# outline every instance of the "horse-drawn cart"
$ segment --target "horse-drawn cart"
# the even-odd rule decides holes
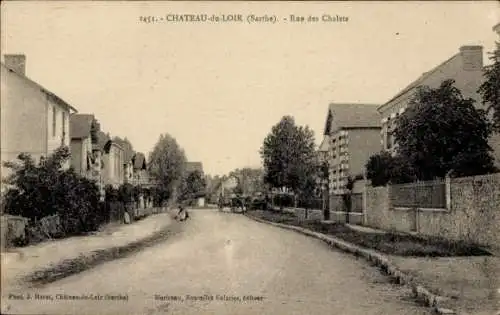
[[[218,204],[220,212],[221,210],[222,212],[225,207],[229,208],[230,212],[237,213],[243,213],[247,210],[249,197],[248,196],[232,194],[231,195],[226,197],[222,195],[219,199],[219,204]]]

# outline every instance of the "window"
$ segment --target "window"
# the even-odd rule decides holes
[[[56,109],[54,105],[52,108],[52,136],[55,137],[56,135]]]
[[[66,134],[65,125],[66,127],[66,113],[64,112],[62,112],[62,141],[64,142]]]

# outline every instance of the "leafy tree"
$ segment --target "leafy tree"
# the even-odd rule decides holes
[[[240,194],[252,194],[256,192],[262,192],[265,190],[263,184],[264,174],[262,169],[246,167],[241,169],[237,169],[229,173],[229,175],[239,178],[239,184],[237,188],[240,192]]]
[[[411,182],[415,180],[414,172],[411,166],[405,158],[401,156],[397,156],[393,157],[390,153],[385,151],[371,156],[368,160],[365,166],[367,179],[371,180],[371,185],[375,187],[378,186],[383,186],[389,183],[400,183]]]
[[[56,214],[60,217],[65,234],[71,235],[94,230],[106,219],[101,210],[101,206],[99,202],[99,191],[97,186],[94,182],[76,174],[73,169],[65,169],[61,166],[67,164],[70,154],[68,147],[61,147],[50,156],[37,164],[29,154],[20,154],[17,161],[3,163],[14,171],[4,182],[9,185],[5,198],[7,214],[20,215],[34,221]]]
[[[119,200],[125,204],[129,204],[135,201],[136,201],[136,196],[137,192],[134,186],[129,183],[125,183],[119,186],[118,192],[119,196]]]
[[[159,182],[155,196],[158,198],[157,203],[161,204],[162,203],[172,196],[173,192],[176,191],[181,183],[184,173],[185,164],[187,160],[183,149],[180,147],[175,138],[168,134],[165,134],[160,136],[160,137],[149,157],[149,174]]]
[[[465,99],[455,86],[453,80],[446,80],[436,89],[425,87],[419,88],[415,96],[411,101],[407,111],[399,117],[395,131],[395,138],[398,145],[398,153],[404,164],[410,165],[417,178],[421,180],[429,180],[437,177],[442,178],[451,171],[458,176],[469,176],[483,174],[494,171],[493,159],[490,153],[491,149],[488,144],[488,139],[491,133],[491,127],[487,121],[485,111],[476,109],[472,99]]]
[[[386,151],[370,156],[365,166],[367,174],[367,178],[371,181],[372,186],[382,186],[387,184],[390,180],[391,175],[390,168],[392,167],[393,159],[392,155],[388,152],[384,152]]]
[[[98,132],[100,131],[100,127],[98,121],[95,119],[94,119],[91,124],[91,140],[92,144],[96,144],[98,141]]]
[[[189,173],[183,180],[181,188],[181,193],[179,197],[180,200],[188,200],[196,198],[205,195],[206,184],[205,179],[203,175],[200,171],[196,170]]]
[[[482,95],[482,102],[487,106],[487,110],[492,112],[493,120],[494,124],[493,127],[495,131],[500,132],[500,43],[496,42],[496,50],[490,54],[490,59],[493,63],[485,67],[484,74],[485,80],[480,87],[478,92]]]
[[[284,116],[279,123],[272,127],[271,131],[264,140],[260,153],[263,161],[265,172],[264,181],[274,188],[280,188],[285,187],[297,193],[308,191],[316,175],[317,163],[314,140],[314,132],[307,127],[296,126],[294,118],[290,116]]]

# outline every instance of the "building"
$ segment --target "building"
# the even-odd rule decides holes
[[[185,170],[188,174],[189,173],[196,171],[201,172],[199,173],[203,174],[203,166],[201,162],[186,162],[185,166]]]
[[[20,153],[29,153],[37,162],[42,157],[48,156],[58,148],[64,146],[70,147],[69,115],[78,111],[55,94],[46,89],[26,76],[26,57],[22,55],[5,55],[5,63],[0,63],[1,77],[1,96],[0,107],[1,119],[0,123],[1,127],[1,161],[14,161]],[[9,175],[9,169],[2,167],[2,177]],[[70,161],[64,167],[69,167]]]
[[[125,182],[124,153],[123,149],[119,143],[111,139],[110,136],[99,130],[98,135],[98,148],[102,153],[102,164],[101,181],[104,186],[110,185],[117,188]]]
[[[366,162],[371,155],[380,152],[380,118],[377,111],[378,106],[371,104],[340,104],[334,103],[329,105],[324,132],[324,139],[328,144],[327,146],[323,141],[322,148],[328,147],[329,186],[330,204],[330,209],[337,209],[336,200],[340,199],[336,197],[344,194],[346,185],[348,181],[349,176],[353,178],[364,174]]]
[[[92,133],[92,126],[95,121],[94,115],[88,114],[73,114],[70,116],[71,152],[71,165],[77,173],[88,178],[93,178],[93,165],[95,161],[93,152]]]
[[[323,141],[322,142],[319,147],[317,151],[318,162],[321,164],[328,161],[328,154],[329,150],[330,138],[328,135],[324,135]]]
[[[419,86],[427,86],[431,88],[437,88],[444,81],[450,79],[455,80],[455,86],[461,91],[464,98],[471,98],[476,100],[476,108],[486,109],[485,108],[477,91],[484,80],[483,73],[483,46],[462,46],[456,54],[434,68],[426,72],[393,97],[387,102],[378,108],[380,114],[382,127],[381,132],[381,141],[382,149],[390,152],[394,155],[397,151],[397,143],[395,143],[393,132],[396,126],[395,122],[398,116],[402,114],[408,106],[410,101],[417,90]],[[490,144],[494,150],[494,156],[498,165],[500,165],[500,135],[492,135],[490,140]]]
[[[147,186],[151,185],[150,184],[150,179],[149,174],[147,168],[147,163],[146,158],[144,154],[140,152],[136,152],[132,158],[133,171],[132,180],[131,182],[136,185]]]

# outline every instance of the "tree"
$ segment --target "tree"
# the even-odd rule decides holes
[[[181,193],[179,197],[180,201],[190,200],[205,195],[206,184],[205,179],[203,175],[200,171],[196,170],[191,172],[184,177],[182,182],[181,189]]]
[[[175,190],[179,187],[184,174],[185,164],[187,160],[183,149],[180,147],[175,138],[168,134],[163,134],[160,137],[149,157],[149,172],[152,177],[159,181],[159,185],[155,195],[159,200],[156,202],[161,203],[167,200],[164,198],[170,198]]]
[[[381,186],[385,185],[389,182],[391,177],[391,173],[390,169],[393,163],[393,159],[392,155],[388,152],[383,152],[372,155],[368,160],[365,167],[366,171],[367,179],[371,180],[371,186]]]
[[[249,195],[253,194],[257,192],[264,192],[263,182],[264,176],[262,169],[246,167],[241,169],[237,169],[228,174],[235,177],[239,179],[239,183],[238,187],[237,187],[241,194],[245,194]]]
[[[480,87],[478,91],[482,97],[483,104],[487,106],[487,110],[493,112],[493,127],[495,131],[500,132],[500,43],[496,42],[496,50],[490,54],[490,59],[493,63],[485,67],[484,74],[485,80]]]
[[[442,178],[452,171],[458,176],[468,176],[484,174],[494,171],[493,159],[490,153],[491,149],[487,142],[491,132],[491,127],[487,120],[485,111],[474,108],[474,100],[464,98],[461,93],[454,85],[454,80],[446,80],[436,89],[421,86],[411,101],[407,111],[399,117],[395,131],[395,139],[398,145],[398,154],[404,163],[408,163],[414,171],[417,178],[421,180],[428,180],[436,178]]]
[[[46,159],[37,164],[29,154],[20,154],[17,161],[3,163],[14,171],[5,181],[10,186],[6,194],[5,202],[6,212],[10,214],[24,216],[34,222],[47,216],[58,214],[65,234],[70,235],[94,230],[106,219],[101,210],[99,202],[99,191],[96,183],[76,174],[73,169],[65,169],[61,166],[67,163],[70,157],[70,153],[68,147],[61,147]]]
[[[366,170],[366,177],[371,181],[371,185],[375,187],[378,186],[384,186],[390,182],[395,184],[402,183],[411,182],[415,180],[414,170],[405,158],[401,156],[393,156],[388,152],[385,151],[371,156],[370,157],[365,166]]]
[[[279,123],[272,127],[271,131],[264,140],[260,153],[263,160],[264,168],[265,172],[264,181],[274,188],[280,188],[285,187],[297,193],[308,191],[317,172],[317,163],[314,140],[314,132],[307,127],[296,126],[294,118],[290,116],[284,116]]]
[[[93,119],[91,125],[91,132],[90,130],[91,136],[91,140],[92,144],[96,144],[98,141],[98,133],[100,130],[100,126],[97,120],[95,119]]]

